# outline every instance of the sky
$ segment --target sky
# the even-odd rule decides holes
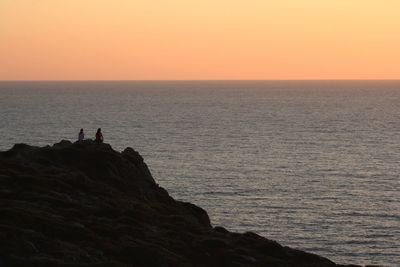
[[[316,79],[400,79],[400,0],[185,0],[0,0],[0,80],[230,80],[255,79],[259,80]]]

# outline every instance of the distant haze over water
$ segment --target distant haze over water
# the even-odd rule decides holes
[[[84,128],[87,138],[93,138],[97,128],[102,128],[105,141],[119,151],[130,145],[143,155],[155,178],[175,198],[195,203],[208,211],[214,226],[219,225],[235,231],[252,231],[283,244],[325,256],[339,263],[397,265],[400,259],[400,81],[167,81],[139,82],[0,82],[0,150],[10,149],[13,144],[22,142],[35,145],[48,145],[64,139],[75,140],[80,128]]]

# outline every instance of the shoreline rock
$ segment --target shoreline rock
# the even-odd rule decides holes
[[[36,147],[17,143],[12,149],[0,153],[0,240],[0,266],[147,266],[162,267],[217,266],[280,266],[329,267],[340,266],[327,259],[317,255],[286,247],[253,233],[233,233],[220,226],[213,227],[206,211],[190,203],[175,200],[169,196],[168,192],[157,184],[140,154],[131,148],[126,148],[122,153],[113,150],[109,144],[99,145],[89,141],[72,143],[64,140],[52,146]]]

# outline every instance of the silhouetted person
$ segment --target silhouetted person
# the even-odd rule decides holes
[[[101,132],[101,128],[98,128],[97,133],[96,131],[95,139],[96,143],[101,144],[99,143],[103,143],[103,136]]]
[[[84,139],[84,133],[83,129],[81,129],[78,135],[78,141],[83,141]]]

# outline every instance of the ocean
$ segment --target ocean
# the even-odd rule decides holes
[[[27,143],[33,145],[49,145],[64,139],[75,141],[81,127],[85,130],[86,138],[93,138],[97,128],[101,128],[106,142],[118,151],[130,146],[141,153],[155,178],[174,198],[194,203],[206,209],[214,226],[223,226],[229,230],[241,232],[252,231],[282,244],[324,256],[338,263],[373,264],[384,266],[400,266],[400,81],[131,81],[109,82],[102,81],[50,82],[4,82],[0,83],[0,150],[8,150],[16,143]]]

